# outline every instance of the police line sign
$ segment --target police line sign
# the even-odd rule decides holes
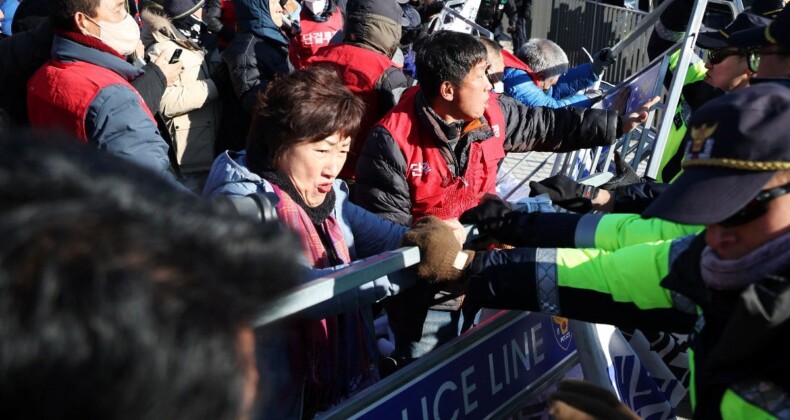
[[[482,418],[517,400],[524,398],[524,391],[536,388],[574,356],[576,349],[566,319],[538,313],[510,312],[509,319],[496,328],[484,333],[474,330],[443,348],[427,356],[378,384],[374,388],[386,387],[400,381],[401,385],[385,391],[369,389],[352,399],[365,398],[366,393],[379,394],[367,404],[354,412],[342,412],[329,413],[332,417],[340,415],[358,418],[412,420],[429,420],[470,418]],[[475,337],[470,345],[463,340]]]

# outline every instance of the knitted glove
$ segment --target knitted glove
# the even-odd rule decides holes
[[[595,74],[599,75],[609,66],[615,63],[615,57],[611,48],[606,47],[598,51],[593,57],[592,68]]]
[[[596,198],[598,192],[598,188],[591,186],[582,184],[575,181],[564,175],[556,175],[538,182],[530,181],[530,196],[536,196],[544,193],[548,194],[553,203],[570,211],[581,213],[586,213],[592,210],[592,199]]]
[[[636,420],[641,418],[629,408],[620,402],[614,394],[600,387],[581,381],[567,380],[560,383],[556,392],[549,396],[550,415],[559,420],[584,419]]]
[[[401,246],[419,246],[421,261],[415,267],[418,276],[432,283],[452,282],[462,280],[464,270],[472,261],[475,254],[471,251],[464,251],[455,236],[451,227],[436,217],[430,216],[421,219],[404,235]]]
[[[620,186],[637,183],[645,182],[645,179],[639,176],[631,166],[620,156],[619,152],[614,152],[614,160],[616,172],[614,177],[600,187],[600,188],[611,191]]]

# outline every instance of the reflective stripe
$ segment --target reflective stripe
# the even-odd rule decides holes
[[[686,296],[681,294],[674,291],[670,291],[670,297],[674,308],[682,312],[689,314],[696,314],[696,304]]]
[[[768,418],[773,417],[783,419],[790,418],[790,399],[784,389],[769,381],[752,380],[733,384],[725,393],[721,402],[721,413],[723,419],[748,418]]]
[[[556,259],[556,249],[552,248],[538,248],[536,251],[536,279],[538,306],[541,312],[554,314],[555,315],[560,315],[559,297],[557,276]]]
[[[595,234],[599,223],[604,214],[589,214],[581,217],[578,223],[575,231],[574,242],[576,248],[595,248]]]
[[[655,24],[654,29],[655,31],[661,39],[668,41],[676,42],[680,40],[685,36],[685,32],[681,32],[675,31],[668,29],[660,20]]]

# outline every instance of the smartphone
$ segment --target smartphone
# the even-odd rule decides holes
[[[180,57],[182,53],[183,50],[179,48],[180,49],[175,49],[175,50],[169,61],[169,64],[174,64],[179,62],[180,61]]]

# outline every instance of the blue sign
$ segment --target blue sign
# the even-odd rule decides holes
[[[410,420],[448,420],[464,418],[481,418],[495,411],[574,353],[576,349],[568,325],[567,319],[539,313],[524,313],[475,343],[442,361],[424,375],[396,390],[358,414],[360,418]]]

